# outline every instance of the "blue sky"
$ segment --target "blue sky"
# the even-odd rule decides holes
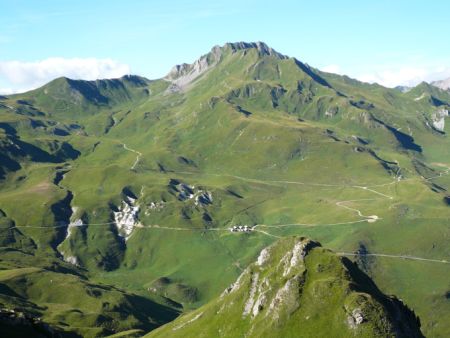
[[[226,1],[184,0],[159,1],[147,0],[110,1],[60,0],[0,0],[0,92],[20,91],[38,86],[58,76],[89,79],[119,76],[126,73],[138,74],[151,78],[163,77],[173,65],[192,61],[210,50],[212,46],[230,41],[263,41],[280,52],[297,58],[315,67],[390,86],[416,83],[420,81],[450,77],[450,45],[447,40],[450,35],[450,1],[442,0],[427,1],[423,0],[323,1],[281,1],[230,0]]]

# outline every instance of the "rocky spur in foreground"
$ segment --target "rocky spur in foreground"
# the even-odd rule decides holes
[[[322,247],[319,243],[303,237],[290,237],[282,239],[262,250],[256,261],[243,271],[239,278],[223,292],[221,296],[196,310],[177,319],[151,332],[147,337],[352,337],[422,337],[419,318],[400,300],[393,296],[388,296],[382,293],[371,279],[350,260]]]

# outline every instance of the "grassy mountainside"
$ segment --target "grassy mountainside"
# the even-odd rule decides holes
[[[150,330],[176,317],[179,311],[179,305],[160,297],[146,297],[110,285],[89,281],[86,270],[75,267],[36,250],[36,245],[9,224],[8,228],[3,218],[2,227],[2,254],[0,264],[0,332],[2,336],[13,337],[36,336],[40,333],[44,337],[51,336],[89,337],[110,335],[115,332],[130,329]]]
[[[302,235],[317,239],[333,250],[350,254],[376,282],[385,293],[395,294],[412,307],[421,319],[423,331],[428,336],[449,336],[450,328],[445,319],[450,313],[448,298],[450,271],[448,263],[450,163],[448,111],[450,104],[450,93],[424,83],[406,92],[363,83],[346,77],[325,73],[275,51],[261,43],[234,43],[214,48],[195,62],[174,67],[165,79],[149,80],[133,75],[114,80],[78,81],[61,78],[31,92],[0,98],[0,207],[2,218],[2,262],[4,270],[33,267],[35,263],[48,260],[80,270],[90,283],[110,285],[148,299],[169,299],[189,310],[200,306],[213,299],[251,263],[261,249],[280,237]],[[247,232],[230,232],[230,227],[247,224],[252,230]],[[155,321],[162,324],[169,317],[160,317]],[[66,328],[77,332],[78,323]],[[93,327],[95,323],[85,320],[86,326]]]
[[[347,337],[351,336],[366,337],[423,337],[420,331],[420,323],[413,313],[397,299],[385,296],[361,270],[346,258],[340,258],[330,251],[322,248],[319,243],[304,238],[290,237],[278,241],[273,245],[262,250],[256,262],[247,267],[233,284],[223,292],[221,296],[196,310],[150,333],[147,337],[305,337]]]

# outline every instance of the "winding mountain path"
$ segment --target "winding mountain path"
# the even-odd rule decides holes
[[[366,201],[372,201],[384,198],[392,200],[392,196],[385,194],[373,189],[377,187],[383,187],[410,180],[418,179],[416,178],[411,178],[400,180],[397,178],[390,182],[382,184],[365,186],[359,185],[333,184],[280,180],[264,180],[228,174],[200,173],[179,171],[175,174],[202,175],[220,177],[229,177],[253,183],[267,184],[271,185],[276,184],[287,184],[322,187],[349,188],[360,189],[377,195],[382,197],[376,198],[339,201],[335,205],[357,213],[362,219],[353,221],[332,223],[299,223],[277,224],[257,224],[253,227],[253,231],[270,237],[279,238],[283,236],[274,235],[259,228],[280,228],[293,226],[306,227],[329,226],[346,225],[367,222],[374,222],[381,219],[376,215],[365,215],[358,209],[345,205],[347,203]],[[450,264],[450,262],[444,259],[432,259],[414,256],[404,255],[396,255],[377,253],[369,253],[365,254],[361,253],[337,252],[338,255],[345,256],[368,256],[394,258],[448,264]],[[198,231],[229,232],[229,228],[206,228],[202,227],[190,228],[170,227],[155,225],[146,225],[138,224],[136,228],[157,229],[173,231]],[[134,170],[143,154],[135,149],[130,148],[124,143],[122,143],[123,148],[128,151],[136,154],[136,160],[130,168],[130,170]],[[41,226],[14,226],[7,229],[35,228],[44,229],[64,228],[68,226],[67,225]],[[450,167],[443,164],[438,165],[447,169],[437,175],[427,178],[422,178],[425,182],[450,174]],[[72,227],[103,226],[114,224],[116,222],[108,222],[104,223],[78,224]],[[144,187],[141,187],[141,194],[142,196]]]
[[[379,257],[398,258],[411,260],[422,261],[439,263],[450,264],[450,262],[446,260],[442,259],[443,260],[435,259],[431,259],[414,256],[404,255],[378,254],[380,253],[356,253],[340,252],[336,252],[337,255],[344,256],[372,256]]]
[[[356,200],[349,200],[337,202],[336,203],[337,206],[344,208],[348,210],[356,212],[358,215],[359,216],[366,219],[368,223],[369,222],[372,223],[380,219],[377,215],[373,215],[367,216],[368,215],[363,215],[361,211],[359,210],[345,205],[345,203],[357,202],[362,201],[369,201],[378,200],[376,199],[358,199]]]
[[[399,255],[376,253],[362,253],[340,252],[336,252],[337,255],[344,256],[368,256],[392,258],[438,263],[446,264],[450,264],[450,262],[445,259],[432,259],[415,256],[405,255]],[[166,227],[157,225],[140,225],[136,228],[151,229],[157,229],[175,231],[200,231],[229,232],[229,229],[217,228],[205,228],[201,227],[193,228]],[[278,236],[270,233],[263,230],[255,229],[257,227],[279,227],[295,225],[317,226],[318,225],[304,224],[291,224],[269,225],[260,224],[255,226],[253,231],[264,234],[264,235],[275,238],[282,238],[282,236]],[[8,228],[8,230],[14,228],[19,229],[28,228],[51,229],[65,227],[68,225],[62,225],[60,226],[15,226]],[[79,224],[73,225],[73,227],[102,226],[113,224],[116,222],[107,222],[105,223]],[[364,222],[367,220],[361,220],[359,221],[329,224],[320,224],[323,225],[351,224],[353,223]],[[1,248],[8,248],[6,247],[0,247]]]
[[[142,155],[142,153],[134,149],[129,148],[124,142],[123,144],[123,148],[126,150],[134,153],[137,154],[136,159],[132,166],[131,165],[130,170],[134,170],[140,159]]]

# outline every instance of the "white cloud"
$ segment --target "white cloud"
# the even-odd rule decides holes
[[[335,64],[332,64],[321,68],[322,71],[330,73],[341,74],[341,68],[340,66]]]
[[[120,63],[111,59],[81,58],[57,58],[55,57],[33,62],[11,61],[0,61],[0,83],[8,88],[0,89],[0,93],[17,92],[36,88],[58,77],[65,76],[74,79],[94,80],[104,78],[116,78],[130,73],[130,67],[126,64]]]
[[[11,88],[4,88],[0,87],[0,95],[2,94],[6,95],[11,94],[14,92]]]
[[[414,86],[423,81],[430,82],[450,78],[450,66],[421,65],[413,64],[406,64],[398,67],[390,66],[385,67],[377,65],[366,65],[363,67],[359,65],[358,69],[344,69],[338,65],[333,64],[321,68],[322,71],[339,74],[344,74],[364,82],[377,83],[386,87],[393,87],[401,85],[410,86]],[[361,69],[365,69],[368,71],[361,71]]]
[[[408,66],[392,69],[388,69],[371,73],[367,73],[356,77],[359,79],[366,82],[375,82],[388,87],[394,87],[399,85],[414,86],[423,81],[428,82],[445,79],[450,77],[450,67],[428,67],[424,66],[420,67]]]

